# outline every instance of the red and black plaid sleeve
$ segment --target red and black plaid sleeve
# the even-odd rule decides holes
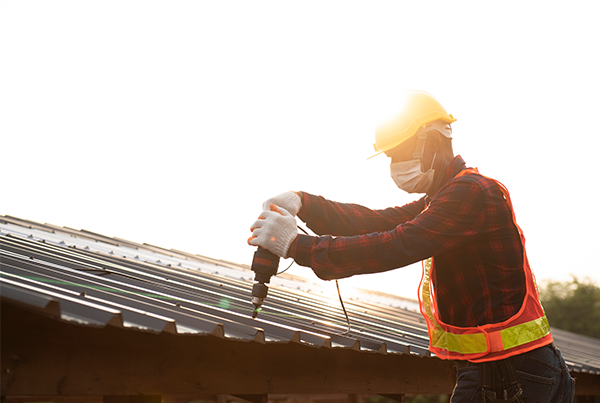
[[[395,207],[382,210],[374,210],[355,204],[349,204],[334,202],[326,199],[321,196],[317,196],[304,192],[299,192],[302,199],[302,208],[298,215],[314,233],[320,235],[349,236],[372,233],[378,231],[387,231],[394,228],[399,224],[411,220],[425,208],[425,197],[401,207]]]
[[[524,294],[523,263],[523,249],[508,206],[495,182],[476,174],[469,174],[448,181],[440,190],[426,210],[424,199],[400,208],[373,210],[360,206],[332,202],[320,197],[303,193],[303,208],[300,216],[316,234],[328,234],[314,237],[299,234],[289,251],[298,264],[310,267],[322,279],[341,278],[359,274],[380,272],[398,268],[434,256],[436,267],[434,281],[441,318],[448,323],[460,326],[472,326],[505,320],[518,311]],[[458,156],[448,176],[453,177],[465,163]]]
[[[356,274],[380,272],[408,265],[438,254],[459,245],[466,240],[477,235],[483,225],[482,203],[473,203],[477,198],[481,198],[481,192],[477,186],[462,181],[446,188],[442,194],[437,197],[427,210],[418,214],[411,220],[393,227],[387,231],[375,232],[357,236],[335,237],[329,235],[312,237],[300,234],[294,246],[293,255],[298,264],[309,266],[320,278],[327,279],[348,277]],[[374,212],[361,217],[361,221],[366,221],[372,218]]]

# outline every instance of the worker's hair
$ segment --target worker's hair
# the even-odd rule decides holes
[[[445,150],[450,154],[452,154],[452,156],[454,156],[452,144],[452,139],[444,136],[438,133],[437,133],[440,139],[441,143],[441,148]]]
[[[446,167],[451,163],[454,158],[454,154],[452,144],[452,139],[445,136],[437,132],[430,132],[428,135],[428,141],[430,140],[430,136],[436,136],[436,138],[431,138],[432,142],[438,141],[438,150],[436,156],[436,163],[437,167],[432,185],[432,188],[436,190],[440,187],[444,177]]]
[[[452,144],[452,139],[447,137],[436,131],[431,131],[427,133],[428,140],[431,138],[431,141],[435,142],[436,140],[439,141],[439,149],[438,153],[442,153],[447,156],[452,154],[452,159],[454,156]],[[432,139],[431,137],[436,137]]]

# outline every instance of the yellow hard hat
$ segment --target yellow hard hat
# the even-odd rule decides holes
[[[415,134],[421,128],[427,124],[437,120],[441,120],[449,124],[457,121],[452,115],[447,113],[440,103],[431,95],[423,91],[408,91],[405,95],[404,103],[398,112],[391,118],[376,128],[374,149],[378,153],[372,156],[377,155],[396,147]]]

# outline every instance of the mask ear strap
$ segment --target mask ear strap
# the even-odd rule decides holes
[[[423,157],[424,150],[427,137],[427,134],[424,132],[417,134],[418,140],[418,141],[413,154],[413,160],[417,159],[421,160]]]
[[[437,151],[436,154],[435,152],[432,160],[431,167],[428,169],[433,169],[434,163],[437,155]]]

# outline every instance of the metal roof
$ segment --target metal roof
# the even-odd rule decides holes
[[[419,355],[429,357],[426,325],[414,301],[370,291],[357,291],[345,302],[351,325],[348,335],[345,318],[336,294],[328,293],[322,284],[285,274],[273,278],[269,288],[269,295],[258,318],[252,320],[250,297],[254,274],[248,266],[106,236],[87,231],[37,223],[4,215],[0,220],[1,263],[0,280],[2,298],[32,307],[65,320],[91,326],[114,326],[161,333],[182,334],[210,334],[229,339],[273,343],[294,341],[317,346],[350,348],[357,351]],[[600,340],[553,329],[555,341],[572,371],[600,376]]]

